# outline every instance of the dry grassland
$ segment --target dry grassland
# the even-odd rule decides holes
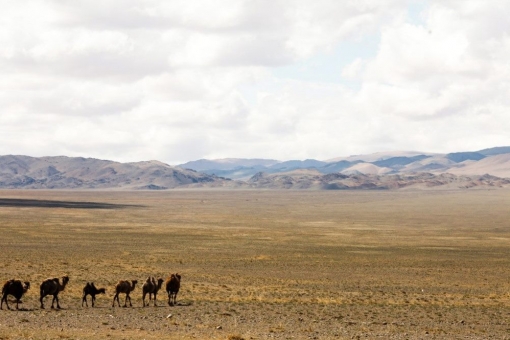
[[[0,311],[0,339],[286,339],[510,339],[510,190],[483,191],[352,192],[296,191],[187,191],[155,192],[37,191],[0,191],[0,198],[11,199],[106,203],[111,205],[63,204],[51,205],[28,201],[10,201],[18,204],[0,204],[0,279],[20,278],[32,282],[32,287],[24,298],[21,311]],[[168,307],[163,289],[158,295],[159,307],[142,307],[141,285],[147,276],[165,277],[177,271],[183,276],[177,306]],[[60,296],[61,310],[50,310],[51,296],[45,300],[46,310],[39,309],[39,284],[46,278],[68,274],[71,282]],[[134,308],[112,308],[113,288],[119,279],[140,281],[132,296]],[[81,307],[81,291],[87,280],[107,289],[107,295],[98,295],[95,309]]]

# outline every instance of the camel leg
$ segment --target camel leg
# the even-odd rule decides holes
[[[91,295],[92,307],[94,307],[95,301],[95,295]]]
[[[143,304],[143,308],[144,307],[146,306],[145,301],[146,294],[147,293],[143,292],[142,300]],[[150,296],[149,294],[149,298],[150,300]]]
[[[82,308],[85,301],[86,308],[87,306],[88,308],[88,303],[86,299],[86,295],[84,294],[82,298]]]
[[[118,293],[116,293],[113,300],[112,307],[114,307],[114,303],[117,298],[118,305],[120,308],[120,301],[119,303]]]
[[[154,306],[157,306],[156,301],[156,293],[154,293],[154,301],[153,302]]]
[[[60,309],[61,308],[59,304],[58,295],[54,295],[52,302],[52,304],[51,308],[54,309],[54,303],[56,300],[57,305],[57,309]]]

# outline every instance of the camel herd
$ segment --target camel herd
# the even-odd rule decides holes
[[[171,307],[176,304],[176,297],[180,287],[181,275],[176,273],[167,278],[166,281],[161,278],[157,280],[153,277],[148,277],[142,287],[142,299],[143,307],[148,306],[153,299],[153,305],[156,306],[156,296],[165,281],[165,288],[168,295],[168,303]],[[53,309],[56,300],[56,308],[61,309],[58,297],[59,292],[63,291],[69,282],[69,278],[67,275],[60,278],[52,278],[44,280],[40,286],[40,308],[44,309],[43,299],[49,295],[53,296],[51,308]],[[18,309],[19,303],[22,303],[21,298],[27,292],[30,287],[30,282],[12,279],[5,282],[2,289],[2,296],[0,304],[0,309],[3,309],[3,302],[10,309],[7,298],[8,294],[12,296],[16,299],[16,309]],[[125,280],[120,280],[115,287],[115,293],[111,307],[115,307],[115,300],[120,308],[119,294],[125,294],[124,307],[127,307],[127,302],[129,299],[129,305],[132,306],[130,294],[135,288],[138,281],[134,280],[129,281]],[[88,308],[87,295],[91,296],[92,307],[94,307],[95,299],[97,294],[106,294],[106,288],[96,288],[93,282],[87,282],[83,289],[82,304],[82,308],[84,303]],[[146,305],[145,299],[147,294],[149,294],[149,300]]]

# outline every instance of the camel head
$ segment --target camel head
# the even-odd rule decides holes
[[[23,287],[24,292],[26,292],[30,287],[30,282],[26,281],[25,280]]]
[[[66,275],[62,277],[62,284],[63,286],[67,285],[69,281],[69,277]]]

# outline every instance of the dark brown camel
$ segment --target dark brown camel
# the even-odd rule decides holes
[[[172,275],[168,278],[167,278],[165,286],[166,286],[166,290],[168,295],[168,303],[171,307],[172,306],[176,304],[176,298],[179,291],[180,287],[181,276],[178,273],[174,274],[170,274]]]
[[[116,299],[118,303],[119,308],[120,307],[119,296],[120,292],[126,294],[125,302],[124,307],[127,307],[127,301],[129,298],[131,308],[132,306],[131,299],[129,295],[131,291],[133,291],[134,290],[137,283],[137,280],[131,280],[131,285],[129,281],[122,280],[117,283],[116,288],[116,293],[113,300],[112,307],[114,307],[114,303]]]
[[[0,309],[3,309],[4,300],[9,310],[10,310],[8,303],[7,296],[10,295],[14,296],[16,300],[16,308],[18,311],[19,303],[21,303],[21,298],[27,291],[30,287],[30,283],[26,281],[24,282],[18,280],[12,279],[5,282],[2,289],[2,298],[0,304]]]
[[[146,294],[149,294],[149,300],[147,304],[148,307],[152,298],[152,294],[154,297],[154,301],[153,303],[155,307],[156,305],[156,298],[157,292],[161,289],[162,283],[165,281],[161,278],[159,278],[156,284],[156,282],[153,276],[152,278],[148,277],[142,288],[143,292],[143,297],[142,299],[144,308],[146,306],[145,301]]]
[[[105,294],[106,291],[105,288],[101,288],[97,289],[94,284],[93,282],[88,284],[88,281],[83,289],[82,306],[83,308],[83,304],[84,302],[88,308],[87,298],[86,300],[87,295],[91,295],[91,299],[92,307],[94,307],[95,300],[97,294]]]
[[[60,309],[59,301],[58,296],[59,292],[64,290],[69,281],[69,276],[62,276],[62,283],[60,283],[58,278],[45,279],[40,286],[40,298],[41,308],[44,309],[43,298],[48,295],[53,295],[53,298],[51,308],[54,309],[54,302],[57,301],[57,308]]]

